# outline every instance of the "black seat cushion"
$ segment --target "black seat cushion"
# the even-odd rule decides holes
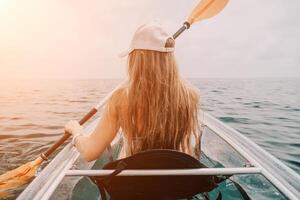
[[[109,194],[111,199],[177,199],[190,197],[201,192],[207,192],[217,187],[217,183],[215,183],[215,177],[207,175],[178,175],[174,176],[110,176],[105,178],[101,177],[91,177],[101,190],[105,189]],[[191,156],[184,153],[172,150],[148,150],[129,157],[111,162],[105,165],[103,169],[116,169],[120,163],[125,164],[124,169],[185,169],[206,168],[206,166],[202,164],[196,159]]]

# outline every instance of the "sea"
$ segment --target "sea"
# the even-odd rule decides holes
[[[36,158],[60,137],[63,135],[63,125],[70,120],[77,120],[103,98],[109,92],[123,80],[117,79],[66,80],[43,79],[39,80],[25,80],[9,80],[1,81],[0,88],[0,174],[15,168]],[[200,90],[201,98],[201,106],[203,110],[211,114],[252,140],[264,149],[279,159],[296,172],[300,174],[300,78],[261,78],[245,79],[202,78],[188,80]],[[19,189],[13,197],[17,196],[20,191]]]

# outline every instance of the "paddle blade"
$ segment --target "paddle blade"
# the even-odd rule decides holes
[[[216,15],[224,9],[224,8],[227,4],[229,0],[201,0],[197,6],[194,9],[189,17],[187,21],[190,25],[198,21],[210,18]]]
[[[13,170],[9,171],[4,174],[0,175],[0,191],[3,196],[3,191],[13,189],[23,185],[29,182],[35,174],[37,170],[41,164],[43,160],[40,158],[39,158],[35,160],[27,163]]]

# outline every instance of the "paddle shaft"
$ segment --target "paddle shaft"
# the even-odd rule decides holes
[[[55,144],[53,144],[45,153],[41,154],[41,157],[45,160],[47,160],[50,155],[60,146],[72,135],[66,132],[65,133]],[[79,122],[80,125],[82,125],[87,121],[93,116],[97,113],[97,109],[96,108],[92,108],[87,114],[83,116]]]
[[[211,0],[210,2],[203,7],[199,7],[202,8],[197,12],[193,11],[192,15],[190,17],[183,25],[173,36],[174,40],[175,39],[180,35],[187,29],[189,29],[193,21],[189,20],[193,17],[193,13],[198,13],[195,15],[201,15],[210,7],[215,3],[215,0]],[[65,133],[58,141],[49,148],[46,152],[41,154],[41,158],[45,160],[47,160],[50,155],[60,146],[72,135],[68,133]],[[98,104],[95,108],[91,109],[79,122],[80,125],[82,125],[87,121],[95,114],[100,106],[100,104]],[[219,11],[214,14],[217,14],[220,10],[219,8]],[[212,17],[213,15],[209,16]],[[225,3],[224,6],[226,5]]]
[[[184,22],[183,26],[173,35],[173,39],[175,39],[182,33],[186,30],[190,28],[190,23],[188,22]]]

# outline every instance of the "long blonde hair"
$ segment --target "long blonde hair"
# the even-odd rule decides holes
[[[129,55],[128,62],[128,71],[129,79],[128,84],[118,96],[118,101],[122,105],[119,110],[120,111],[119,122],[124,132],[127,139],[131,154],[150,149],[170,149],[182,151],[198,157],[200,149],[201,128],[198,121],[199,95],[196,89],[180,78],[174,54],[171,52],[162,52],[147,50],[135,50]],[[170,47],[174,46],[174,39],[167,39],[166,47]],[[191,147],[191,139],[193,135],[196,143],[196,149]]]

